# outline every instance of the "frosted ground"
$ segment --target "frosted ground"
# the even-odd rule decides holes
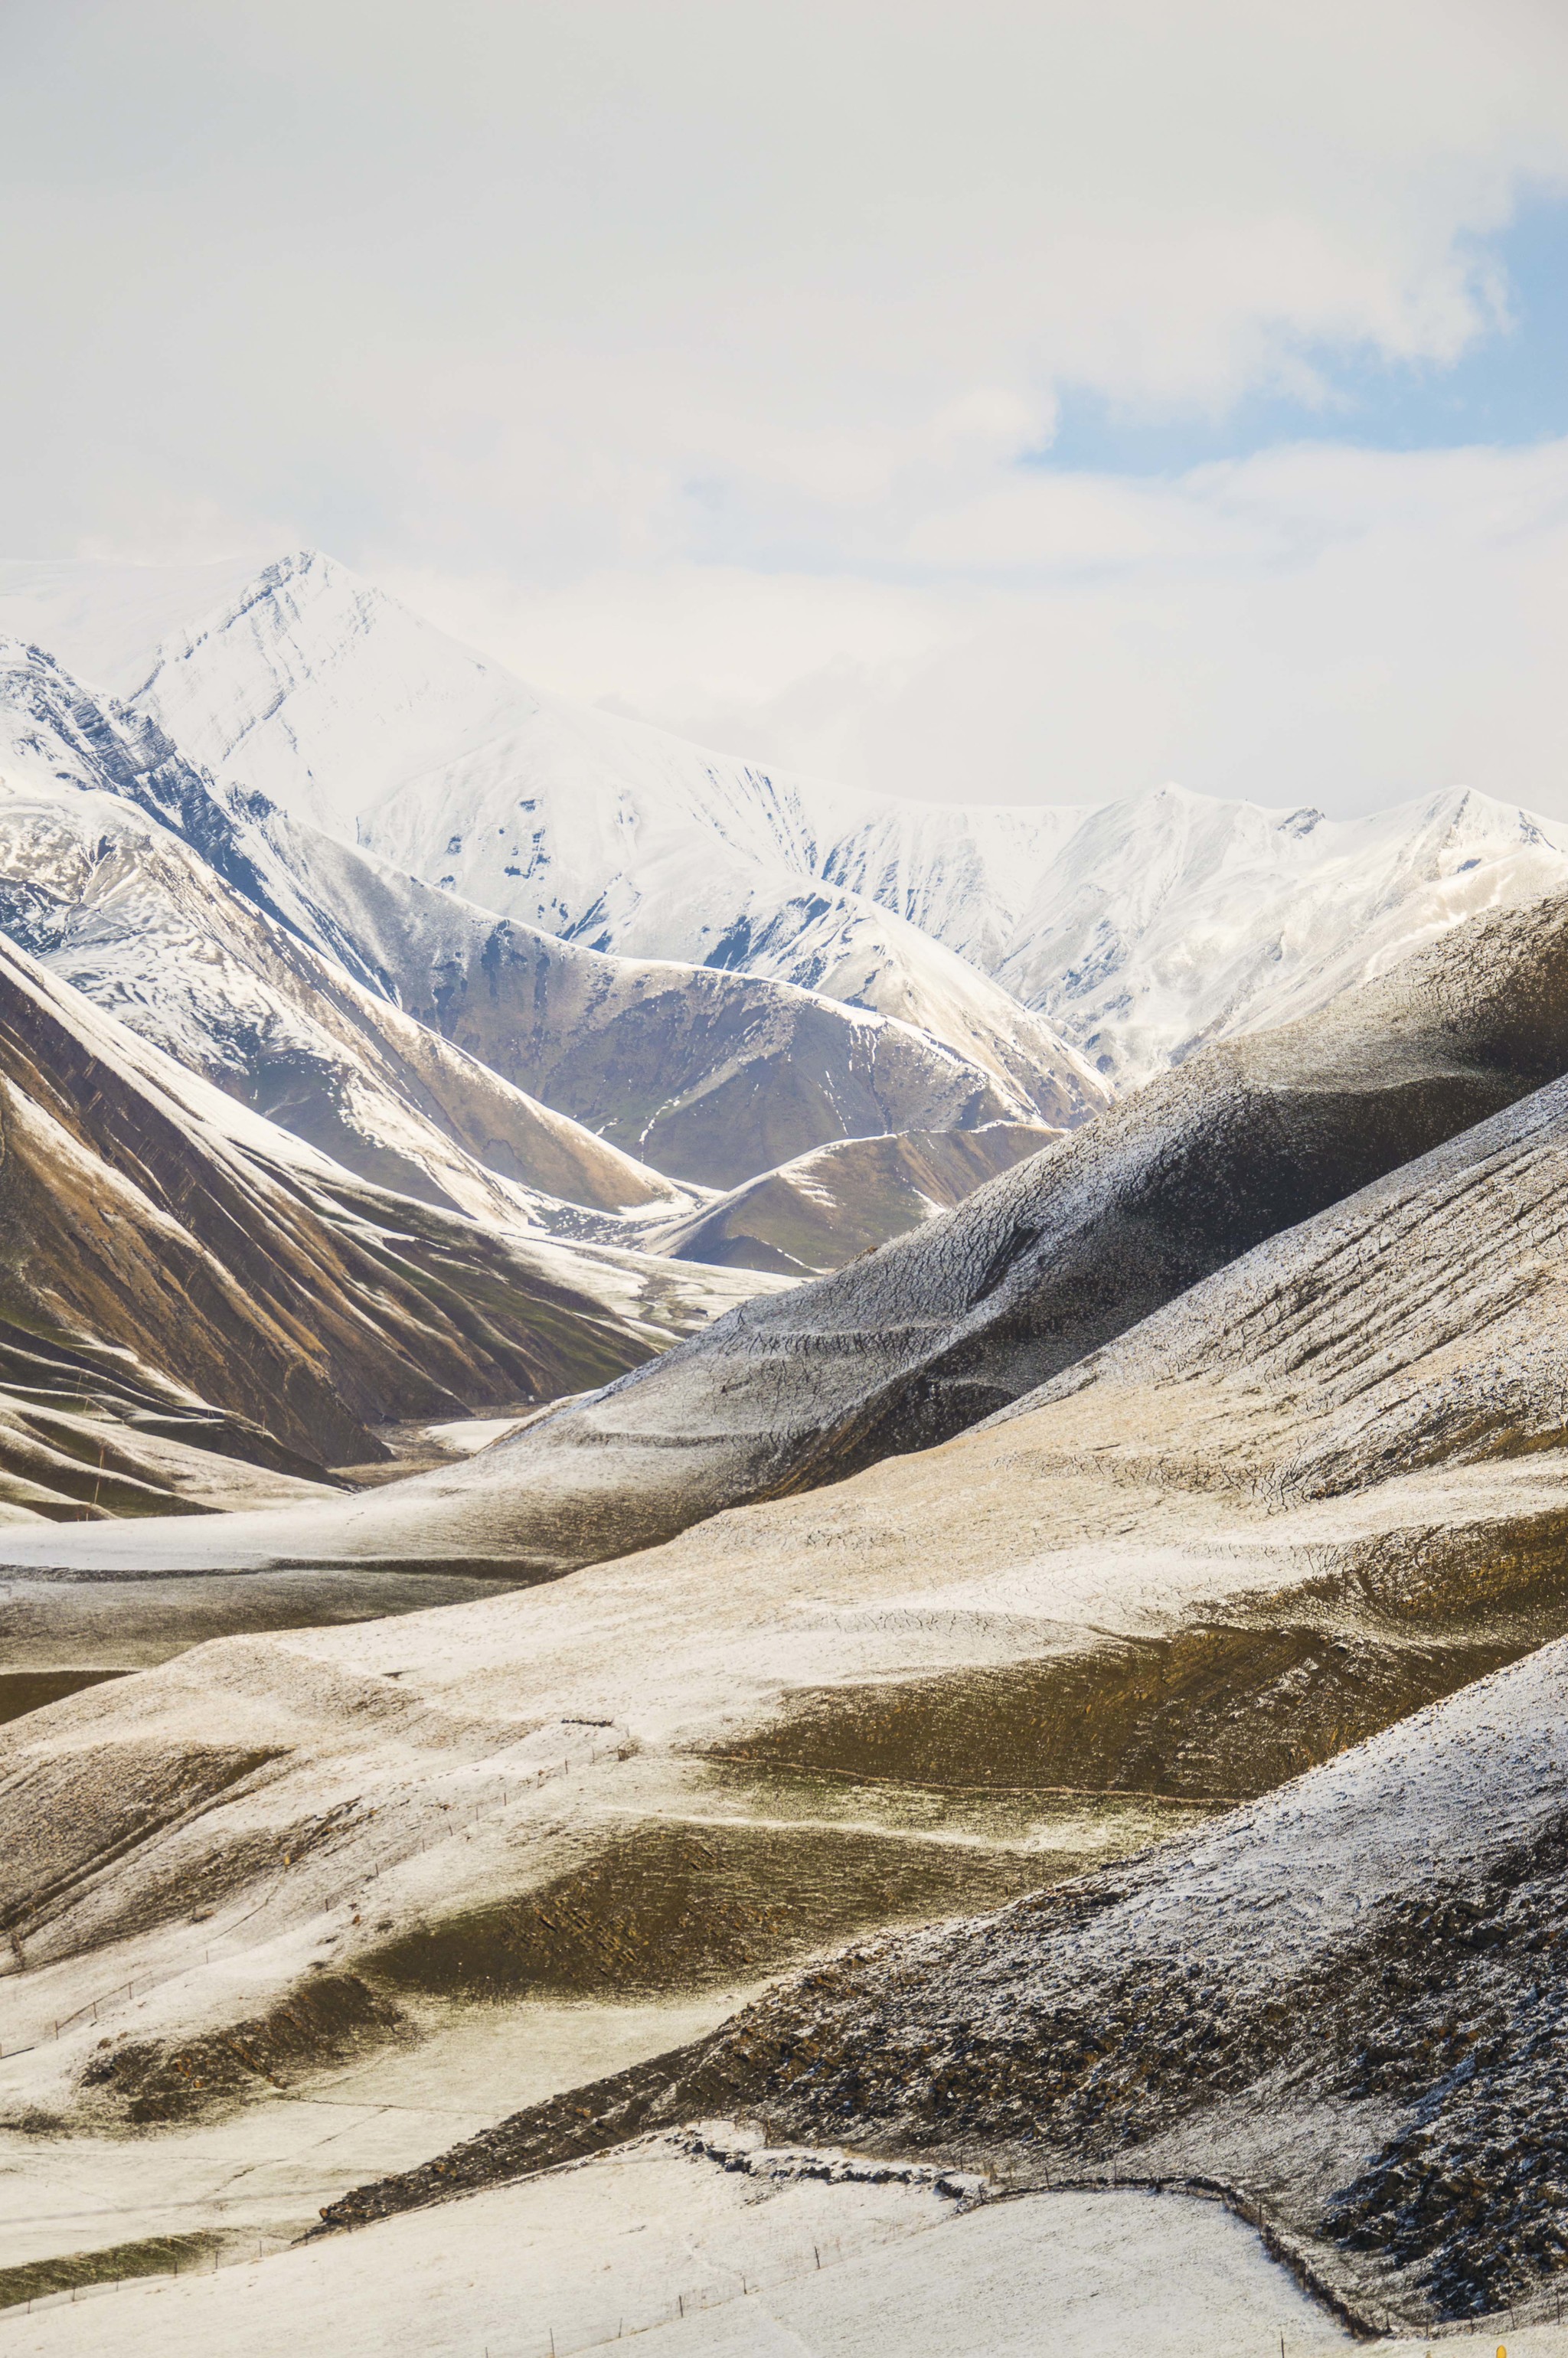
[[[634,2339],[650,2358],[950,2358],[958,2353],[1037,2358],[1047,2317],[1053,2358],[1102,2358],[1132,2348],[1143,2358],[1261,2358],[1351,2347],[1350,2338],[1265,2254],[1254,2234],[1214,2201],[1130,2191],[1062,2193],[965,2207],[927,2173],[910,2181],[838,2182],[728,2169],[679,2136],[647,2139],[584,2165],[209,2275],[150,2281],[0,2320],[0,2349],[22,2358],[104,2351],[133,2358],[176,2350],[222,2350],[227,2358],[268,2358],[296,2340],[343,2358],[541,2358]]]

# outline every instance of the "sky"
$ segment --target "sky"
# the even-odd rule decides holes
[[[188,562],[319,545],[534,680],[760,759],[935,799],[1096,802],[1163,784],[1349,814],[1460,783],[1568,817],[1563,646],[1568,575],[1568,12],[1560,0],[276,0],[254,11],[178,0],[5,0],[0,10],[0,503],[5,555]]]

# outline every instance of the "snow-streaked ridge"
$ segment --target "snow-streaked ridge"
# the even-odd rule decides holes
[[[734,967],[796,982],[920,1025],[1016,1090],[1026,1069],[1049,1075],[1030,1099],[1034,1114],[1067,1121],[1206,1042],[1305,1011],[1479,909],[1529,899],[1568,876],[1568,828],[1464,787],[1435,790],[1369,817],[1341,820],[1267,803],[1221,801],[1173,786],[1098,807],[942,806],[828,784],[706,750],[657,729],[541,692],[446,635],[328,557],[308,550],[286,556],[238,585],[223,575],[212,610],[147,646],[135,700],[194,759],[341,838],[502,916],[604,951]],[[125,615],[156,610],[147,582],[106,570],[102,593],[123,684],[133,686]],[[72,594],[61,567],[37,568],[39,629],[59,620],[85,645],[92,584]],[[27,611],[27,568],[0,568],[0,610]]]

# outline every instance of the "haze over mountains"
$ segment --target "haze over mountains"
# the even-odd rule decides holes
[[[1223,2179],[1354,2314],[1422,2324],[1535,2296],[1568,2251],[1554,2005],[1531,1959],[1556,1959],[1568,1779],[1556,1742],[1568,1482],[1562,1299],[1568,1045],[1568,831],[1457,790],[1352,822],[1165,790],[1097,810],[914,806],[792,778],[533,691],[318,554],[260,568],[0,568],[0,2028],[16,2120],[106,2153],[398,2054],[485,2057],[511,2023],[571,2006],[630,2071],[539,2065],[541,2104],[486,2094],[473,2138],[317,2182],[345,2227],[724,2113],[966,2176],[954,2203],[1106,2165]],[[1470,2233],[1454,2211],[1471,2173],[1507,2188],[1514,2227]]]

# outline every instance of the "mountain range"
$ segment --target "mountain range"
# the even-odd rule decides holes
[[[514,922],[602,950],[764,973],[919,1025],[1028,1092],[1046,1120],[1102,1102],[1083,1067],[1120,1087],[1178,1061],[1200,1043],[1306,1011],[1471,914],[1544,892],[1565,875],[1568,829],[1465,789],[1448,789],[1359,820],[1217,800],[1173,787],[1098,808],[923,805],[775,773],[530,688],[317,552],[304,552],[238,579],[232,567],[146,577],[115,567],[0,567],[0,623],[157,721],[194,761],[397,867]],[[1042,1096],[1041,1068],[1054,1068],[1060,1097]]]
[[[535,691],[318,553],[261,567],[0,568],[0,2129],[60,2174],[142,2169],[162,2208],[226,2251],[235,2109],[263,2136],[322,2091],[482,2083],[468,2128],[363,2135],[298,2191],[255,2196],[278,2233],[376,2237],[393,2304],[430,2264],[406,2215],[460,2195],[516,2218],[546,2175],[586,2253],[601,2158],[834,2189],[898,2187],[925,2220],[1140,2185],[1219,2194],[1294,2271],[1307,2313],[1368,2333],[1548,2311],[1568,2249],[1558,1996],[1568,1784],[1562,1746],[1568,1412],[1562,1310],[1568,1109],[1568,830],[1459,789],[1353,820],[1164,790],[1091,809],[923,806],[789,776]],[[45,2221],[39,2265],[114,2279],[144,2266],[142,2244],[69,2251]]]

